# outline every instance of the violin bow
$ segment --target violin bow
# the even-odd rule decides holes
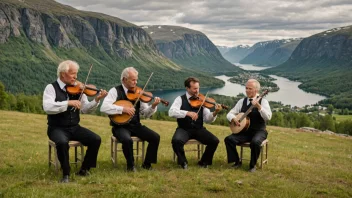
[[[90,68],[88,72],[87,76],[85,80],[85,82],[82,89],[80,96],[78,100],[80,101],[81,99],[86,86],[89,76],[90,75],[93,64],[92,65],[91,63]],[[74,108],[74,112],[76,109],[77,108]]]
[[[203,101],[202,102],[202,103],[199,108],[197,114],[201,111],[200,110],[204,103],[207,97],[209,91],[208,90],[205,96]]]
[[[142,90],[142,92],[144,92],[144,90],[149,82],[153,74],[153,71],[147,81]],[[142,94],[142,93],[140,93],[135,103],[134,102],[134,107],[136,107],[136,105],[140,99],[140,98]]]

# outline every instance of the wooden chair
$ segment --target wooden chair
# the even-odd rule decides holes
[[[261,170],[264,164],[268,164],[268,143],[269,141],[267,139],[263,141],[261,145],[260,158],[260,165],[259,167]],[[247,142],[243,143],[238,145],[236,145],[241,147],[240,156],[240,160],[249,160],[243,158],[243,148],[246,147],[250,147],[250,142]],[[258,167],[258,164],[257,165]]]
[[[138,158],[141,158],[142,162],[144,161],[145,149],[145,141],[137,137],[133,136],[131,137],[134,143],[135,141],[136,143],[136,148],[132,149],[137,152],[134,155],[135,158],[136,156],[136,162],[138,162]],[[119,151],[123,152],[121,151],[123,150],[118,148],[118,143],[122,143],[114,136],[111,136],[111,160],[115,168],[117,165],[117,152]],[[141,148],[140,146],[141,143]],[[140,152],[141,149],[141,154]]]
[[[204,145],[200,142],[195,139],[192,139],[188,140],[185,144],[185,145],[196,144],[197,147],[195,149],[191,149],[185,150],[185,152],[190,151],[195,151],[197,152],[197,156],[198,160],[200,160],[202,153],[203,155],[204,149]],[[173,157],[174,163],[176,160],[176,154],[174,151]]]
[[[84,146],[81,142],[77,141],[69,141],[69,147],[74,147],[74,162],[70,162],[70,164],[75,164],[77,169],[77,165],[79,161],[80,162],[82,163],[84,158]],[[53,164],[55,168],[56,172],[58,172],[60,165],[60,163],[57,156],[57,151],[55,142],[54,142],[50,140],[48,141],[49,147],[49,156],[48,154],[49,162],[49,169],[51,166],[51,164]],[[80,153],[78,153],[78,146],[80,149]],[[52,156],[52,153],[54,153],[54,156]]]

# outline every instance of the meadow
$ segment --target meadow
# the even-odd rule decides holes
[[[220,143],[214,157],[213,165],[207,169],[197,167],[196,153],[186,152],[189,162],[189,170],[183,170],[172,160],[173,152],[171,146],[171,139],[176,127],[176,122],[149,120],[142,120],[142,123],[160,134],[161,140],[158,155],[158,162],[151,171],[140,168],[141,162],[137,163],[137,173],[125,172],[126,164],[122,153],[118,153],[119,160],[117,168],[113,167],[110,158],[110,145],[111,129],[107,117],[88,115],[81,115],[81,125],[90,129],[100,135],[102,140],[98,158],[98,168],[92,170],[90,176],[82,177],[73,174],[77,169],[72,165],[71,182],[67,184],[58,183],[63,174],[55,172],[53,168],[48,169],[48,140],[46,132],[46,115],[23,113],[11,111],[0,111],[0,197],[216,197],[352,197],[352,138],[321,133],[301,132],[294,129],[268,126],[269,152],[269,163],[264,168],[253,173],[248,172],[248,161],[244,161],[244,165],[238,170],[231,169],[227,162],[224,138],[230,134],[228,126],[206,125],[207,129],[214,133],[219,139]],[[245,149],[245,156],[249,158],[249,149]]]

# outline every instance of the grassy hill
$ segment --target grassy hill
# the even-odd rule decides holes
[[[98,168],[92,170],[92,175],[88,177],[78,177],[71,175],[72,182],[68,184],[58,184],[61,174],[56,174],[53,169],[48,169],[48,148],[46,130],[46,116],[43,115],[4,111],[0,111],[1,116],[0,131],[0,197],[61,197],[65,196],[74,197],[160,197],[248,197],[352,197],[352,174],[351,170],[352,154],[352,138],[316,133],[298,132],[293,129],[274,127],[268,127],[269,135],[269,164],[254,174],[247,173],[248,162],[244,162],[243,168],[239,170],[231,170],[226,162],[226,149],[223,141],[226,136],[230,134],[227,127],[207,125],[207,128],[211,131],[221,140],[214,157],[214,164],[208,169],[197,168],[195,153],[186,153],[189,160],[189,169],[185,171],[179,168],[172,160],[171,138],[176,126],[175,122],[143,120],[143,123],[160,134],[161,140],[158,156],[158,162],[153,171],[147,171],[138,167],[138,173],[125,173],[126,165],[122,153],[118,153],[119,162],[117,168],[113,168],[110,158],[110,141],[111,131],[108,122],[108,118],[89,115],[82,116],[81,125],[91,129],[102,137],[102,143],[98,158]],[[245,149],[245,155],[249,156],[249,150]]]

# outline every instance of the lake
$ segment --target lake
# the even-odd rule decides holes
[[[300,82],[290,81],[289,79],[281,77],[274,75],[268,75],[276,80],[272,81],[281,89],[277,92],[269,93],[266,97],[267,100],[272,101],[281,101],[284,105],[288,105],[300,107],[317,103],[317,102],[326,98],[326,97],[316,94],[305,92],[297,87],[301,84]],[[201,93],[206,94],[207,90],[210,93],[228,96],[236,96],[240,93],[245,94],[245,86],[238,84],[229,82],[228,79],[231,78],[224,75],[219,76],[215,76],[215,77],[224,81],[226,86],[220,88],[206,89],[200,89]],[[170,102],[170,106],[175,98],[185,93],[185,89],[183,90],[179,90],[157,91],[153,92],[153,95],[160,97]],[[263,70],[269,67],[260,67],[252,65],[234,63],[245,70]],[[166,110],[169,109],[161,106],[163,105],[158,105],[160,110]]]

